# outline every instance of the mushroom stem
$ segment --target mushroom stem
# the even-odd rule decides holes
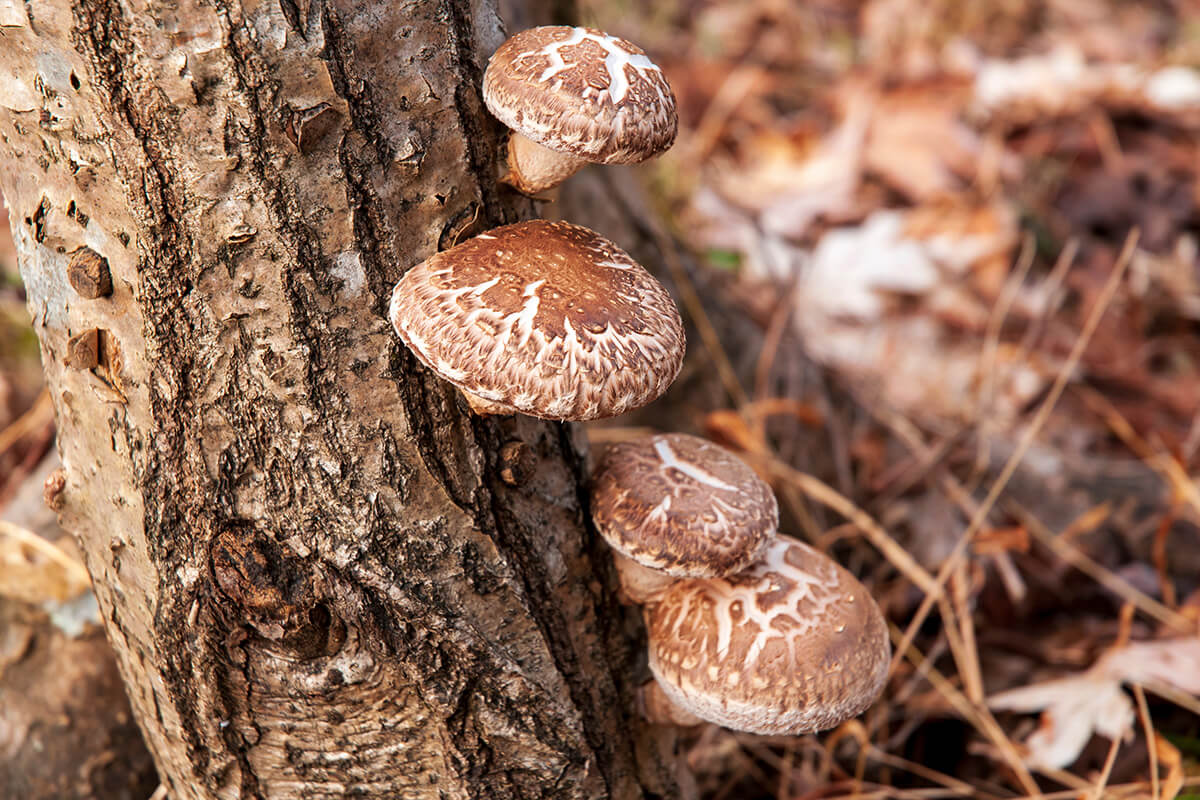
[[[702,724],[704,720],[673,702],[663,690],[656,680],[651,680],[638,689],[638,695],[640,711],[645,719],[652,724],[685,727],[690,727]]]
[[[534,195],[558,185],[577,172],[589,162],[584,159],[552,150],[533,141],[520,133],[513,131],[510,136],[508,146],[508,172],[502,180],[524,194]]]
[[[645,605],[653,603],[664,590],[678,579],[667,574],[640,564],[618,551],[613,551],[614,564],[617,570],[620,587],[626,598],[634,604]]]
[[[460,389],[471,410],[479,416],[508,416],[518,412],[512,406],[489,400]]]

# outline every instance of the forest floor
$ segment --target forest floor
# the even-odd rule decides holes
[[[895,657],[885,695],[864,716],[824,735],[758,738],[704,725],[683,735],[704,798],[750,800],[849,797],[1200,797],[1200,4],[1190,0],[1131,3],[1112,0],[706,0],[583,0],[583,21],[637,41],[663,66],[679,99],[682,131],[672,153],[643,169],[660,219],[697,269],[646,264],[670,276],[695,334],[679,386],[636,418],[590,429],[596,447],[646,428],[699,432],[743,453],[777,488],[787,532],[815,543],[865,580],[891,622]],[[0,225],[0,516],[0,596],[46,605],[68,603],[83,590],[69,537],[51,558],[11,533],[39,526],[40,472],[53,445],[53,422],[6,225]]]
[[[884,698],[861,718],[821,736],[764,739],[707,726],[688,735],[689,757],[706,798],[923,797],[1200,797],[1200,112],[1200,3],[1086,0],[951,0],[624,2],[590,0],[583,21],[638,41],[663,65],[679,99],[683,123],[678,143],[654,168],[651,188],[664,218],[701,268],[704,302],[682,303],[699,331],[668,414],[639,416],[638,425],[703,433],[741,451],[771,479],[784,506],[786,530],[830,552],[866,580],[894,626],[895,662]],[[702,319],[713,293],[760,332],[748,341]],[[592,432],[598,445],[629,432],[607,425]]]

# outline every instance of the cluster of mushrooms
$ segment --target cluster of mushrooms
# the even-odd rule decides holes
[[[682,322],[668,291],[617,245],[585,227],[537,219],[494,229],[437,254],[408,271],[394,288],[389,316],[400,337],[424,364],[461,389],[475,412],[487,414],[521,413],[555,420],[587,420],[613,416],[643,406],[662,394],[678,374],[685,348]],[[666,150],[674,140],[677,127],[674,96],[662,72],[638,46],[592,29],[550,26],[526,30],[508,39],[491,58],[483,79],[484,104],[511,129],[505,182],[530,195],[554,187],[589,162],[634,164]]]
[[[644,608],[654,681],[645,688],[644,707],[652,721],[688,724],[703,720],[758,734],[804,733],[828,728],[862,712],[883,689],[890,649],[883,616],[865,588],[843,568],[804,544],[777,536],[779,509],[769,486],[732,453],[695,436],[668,434],[611,446],[592,480],[592,508],[595,525],[614,549],[624,593]],[[678,311],[665,288],[618,246],[587,228],[564,222],[536,220],[496,228],[432,256],[408,271],[394,288],[388,316],[401,339],[425,365],[459,388],[476,414],[522,414],[553,420],[589,420],[615,416],[647,404],[664,393],[681,368],[686,343]],[[492,56],[482,82],[487,108],[511,129],[505,182],[528,195],[552,189],[587,163],[638,163],[669,148],[677,131],[674,95],[661,70],[635,45],[595,29],[554,26],[529,29],[510,38]]]
[[[649,640],[649,667],[656,680],[644,691],[645,710],[652,721],[686,724],[702,720],[759,734],[800,734],[830,728],[862,712],[876,699],[885,682],[890,653],[886,623],[876,603],[858,580],[832,560],[800,542],[777,536],[779,509],[771,488],[734,454],[706,440],[683,434],[665,434],[617,444],[607,450],[592,480],[591,503],[595,526],[613,548],[623,591],[634,602],[643,604]]]

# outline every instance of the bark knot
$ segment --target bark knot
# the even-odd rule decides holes
[[[264,639],[283,647],[299,658],[314,658],[335,653],[345,640],[345,626],[332,612],[321,594],[321,582],[313,578],[311,566],[263,532],[249,525],[238,525],[226,529],[216,537],[211,552],[213,576],[220,592],[235,605],[227,609],[232,624],[247,626]]]
[[[110,268],[107,259],[89,247],[85,246],[73,251],[68,267],[68,281],[74,290],[84,299],[96,299],[110,295],[113,290]]]

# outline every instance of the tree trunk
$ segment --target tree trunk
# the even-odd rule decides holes
[[[487,118],[478,95],[482,64],[504,35],[492,1],[218,0],[0,0],[0,174],[56,412],[66,479],[61,519],[80,543],[135,712],[171,797],[675,797],[670,738],[638,722],[631,690],[645,669],[637,614],[615,603],[610,560],[585,521],[585,459],[575,429],[520,417],[481,419],[469,414],[455,392],[422,369],[391,331],[384,314],[391,286],[408,267],[473,232],[532,214],[532,206],[496,186],[501,130]]]

